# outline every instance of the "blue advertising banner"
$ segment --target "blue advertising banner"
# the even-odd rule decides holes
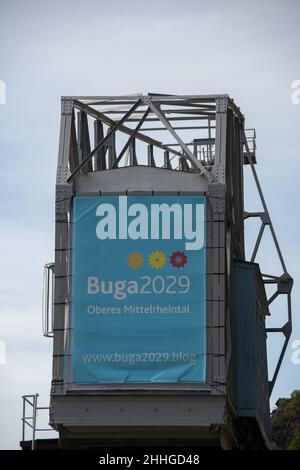
[[[73,382],[79,384],[165,382],[204,382],[206,357],[205,264],[205,196],[151,196],[122,196],[74,197],[73,202],[73,236],[71,317],[72,321],[72,370]]]

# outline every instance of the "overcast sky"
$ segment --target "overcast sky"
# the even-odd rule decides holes
[[[246,116],[247,126],[257,129],[257,167],[267,202],[289,271],[295,280],[293,299],[294,313],[293,340],[300,339],[299,303],[300,299],[299,236],[300,106],[291,102],[291,83],[300,78],[300,4],[298,0],[277,1],[273,0],[232,1],[188,0],[181,1],[89,0],[82,1],[0,0],[0,79],[6,83],[6,105],[0,105],[0,149],[1,153],[0,188],[1,253],[0,286],[1,297],[0,338],[7,345],[6,364],[0,366],[0,449],[17,448],[21,435],[21,395],[39,392],[41,405],[48,405],[51,370],[51,340],[41,337],[42,267],[54,259],[54,189],[58,144],[61,95],[112,95],[142,92],[157,92],[177,94],[229,93]],[[296,388],[300,388],[300,365],[294,365],[291,360],[292,350],[289,346],[272,398],[272,405],[279,396],[287,396]],[[275,260],[268,242],[262,255],[272,268]],[[280,342],[279,338],[270,351],[274,362]],[[248,202],[254,207],[257,200],[253,188]],[[274,314],[282,319],[279,306]]]

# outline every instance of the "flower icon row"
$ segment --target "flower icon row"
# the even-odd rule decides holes
[[[167,257],[165,253],[161,251],[152,251],[148,257],[148,262],[151,268],[156,269],[160,269],[165,266],[167,261]],[[176,251],[169,257],[170,263],[174,268],[179,268],[184,267],[187,263],[187,257],[184,252]],[[127,260],[130,268],[137,269],[143,266],[145,260],[142,253],[132,252]]]

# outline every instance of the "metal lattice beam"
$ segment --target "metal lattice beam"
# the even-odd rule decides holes
[[[68,182],[71,182],[74,178],[87,163],[88,163],[98,150],[100,150],[103,145],[111,138],[120,127],[140,104],[140,100],[138,100],[132,107],[123,117],[122,119],[115,124],[107,134],[94,148],[82,161],[73,172],[69,178],[68,177]]]
[[[288,344],[292,329],[291,296],[293,281],[292,277],[288,273],[286,267],[278,241],[275,232],[269,213],[267,205],[264,197],[256,170],[253,158],[249,148],[248,142],[245,133],[243,133],[243,144],[245,148],[246,154],[263,208],[263,212],[253,212],[251,213],[245,212],[244,219],[252,217],[261,218],[261,225],[255,244],[251,258],[251,262],[255,261],[257,254],[264,232],[266,226],[269,226],[272,237],[281,266],[283,270],[283,274],[280,277],[276,276],[263,274],[264,282],[266,284],[276,284],[278,289],[267,299],[269,307],[279,295],[287,295],[287,321],[283,326],[275,328],[266,328],[266,333],[282,333],[285,338],[273,375],[269,383],[269,393],[272,393]]]
[[[213,178],[210,173],[209,173],[201,162],[197,160],[195,156],[186,145],[178,135],[175,131],[166,117],[163,112],[154,105],[151,100],[147,100],[147,103],[152,110],[157,116],[164,125],[169,131],[187,156],[194,168],[200,170],[200,173],[205,175],[210,182]]]
[[[137,133],[143,124],[147,117],[150,111],[150,108],[148,108],[144,115],[138,124],[135,129],[130,136],[127,142],[120,153],[115,162],[112,168],[117,168],[118,166],[118,164],[121,160],[126,151],[134,140]]]

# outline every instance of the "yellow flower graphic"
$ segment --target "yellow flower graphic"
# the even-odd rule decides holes
[[[151,267],[155,269],[161,269],[166,263],[166,257],[164,253],[160,251],[153,251],[150,255],[148,260]]]
[[[142,266],[145,261],[143,258],[143,257],[142,253],[134,252],[129,254],[129,257],[127,261],[130,267],[137,269]]]

